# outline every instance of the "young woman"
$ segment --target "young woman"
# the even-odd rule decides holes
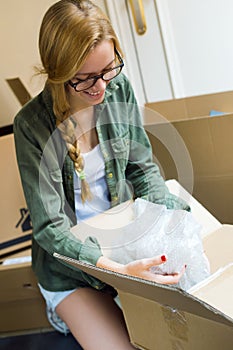
[[[13,122],[18,163],[25,195],[33,226],[32,265],[38,279],[40,289],[46,301],[48,318],[54,327],[64,333],[70,330],[84,349],[134,349],[129,340],[121,310],[114,301],[116,294],[113,288],[88,275],[57,260],[52,256],[55,252],[97,265],[96,266],[162,283],[176,284],[185,271],[172,275],[153,275],[149,270],[150,266],[162,264],[167,259],[163,255],[141,260],[125,265],[119,264],[104,257],[96,239],[91,236],[83,243],[71,235],[70,228],[83,220],[130,198],[142,197],[157,203],[166,204],[168,208],[176,208],[189,209],[185,203],[169,193],[156,165],[152,161],[151,148],[141,122],[140,115],[132,89],[127,79],[121,72],[124,65],[120,45],[109,21],[99,8],[87,0],[61,0],[50,7],[45,15],[40,29],[39,44],[40,54],[43,67],[42,72],[47,75],[47,80],[43,91],[22,108]]]

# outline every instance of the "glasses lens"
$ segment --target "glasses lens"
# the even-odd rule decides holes
[[[88,79],[88,80],[81,82],[76,85],[76,91],[79,91],[87,89],[93,86],[95,82],[95,79]]]
[[[123,67],[115,67],[115,68],[107,72],[103,75],[103,79],[106,80],[110,80],[114,78],[121,72],[122,68]]]

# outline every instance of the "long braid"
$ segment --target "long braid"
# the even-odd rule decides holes
[[[72,122],[71,118],[67,118],[64,122],[59,124],[59,128],[61,132],[64,141],[65,141],[68,151],[68,153],[71,159],[74,163],[75,170],[77,174],[81,181],[81,198],[83,204],[87,200],[91,200],[92,196],[88,182],[87,183],[85,174],[84,169],[84,160],[80,150],[78,141],[75,136],[75,130],[73,122]]]

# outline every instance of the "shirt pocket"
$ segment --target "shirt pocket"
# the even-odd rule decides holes
[[[59,169],[51,170],[50,168],[49,173],[51,178],[53,182],[57,183],[61,183],[63,182],[61,170],[58,168]]]
[[[129,138],[129,133],[124,134],[126,135],[122,135],[117,138],[110,140],[111,146],[113,153],[113,157],[114,155],[116,159],[124,159],[128,161],[129,151],[129,147],[130,143]]]

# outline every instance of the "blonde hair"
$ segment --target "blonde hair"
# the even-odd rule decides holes
[[[67,120],[61,128],[63,138],[66,142],[69,154],[79,175],[81,182],[81,195],[83,203],[87,199],[91,198],[90,190],[85,178],[83,171],[83,159],[78,144],[74,136],[74,126],[71,120],[69,120],[70,108],[66,90],[66,83],[73,78],[84,63],[90,51],[104,40],[109,40],[113,42],[115,48],[122,54],[117,37],[109,20],[101,9],[88,0],[61,0],[50,7],[47,11],[42,22],[39,35],[39,50],[43,68],[40,72],[47,74],[47,84],[50,89],[53,101],[53,110],[57,120],[57,125]]]

